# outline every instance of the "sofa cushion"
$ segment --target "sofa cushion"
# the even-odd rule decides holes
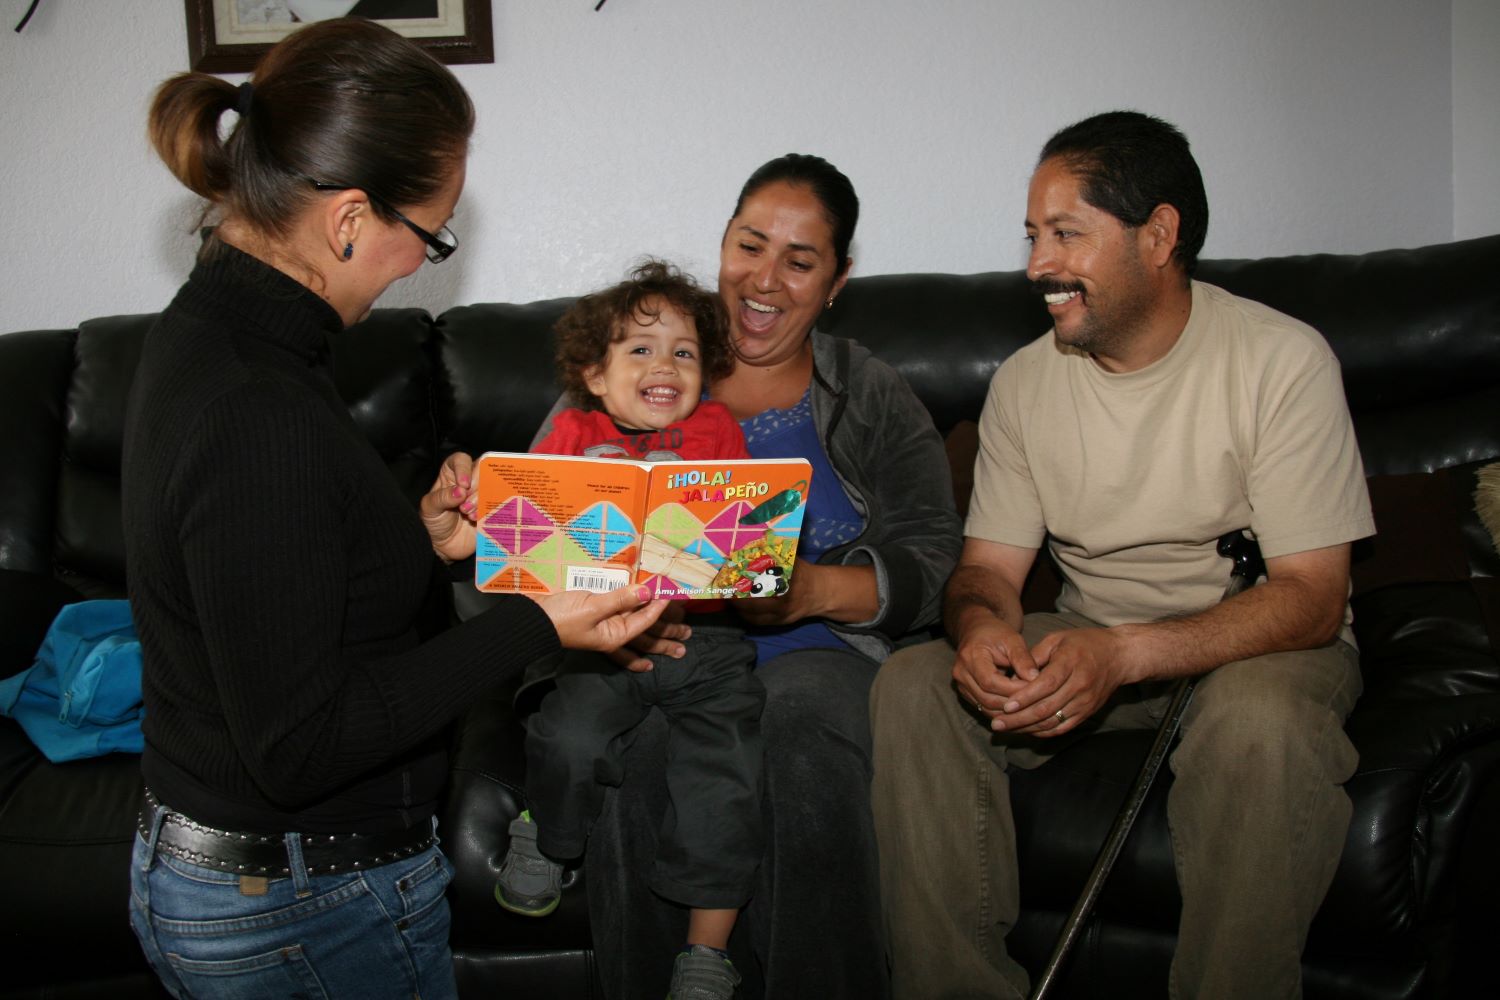
[[[73,365],[73,332],[59,330],[9,333],[0,337],[0,446],[0,568],[48,575],[52,574],[57,476],[62,456],[63,416],[62,403]]]
[[[852,277],[832,308],[819,321],[820,328],[833,335],[852,338],[899,371],[928,410],[939,432],[945,434],[961,421],[975,419],[980,413],[992,374],[1005,357],[1047,331],[1051,323],[1040,297],[1033,293],[1023,271],[968,274],[900,274]]]
[[[1354,544],[1351,562],[1353,593],[1357,596],[1388,585],[1410,582],[1460,581],[1469,578],[1469,568],[1447,470],[1437,472],[1370,477],[1368,484],[1377,533]]]
[[[414,502],[431,486],[437,463],[436,434],[432,410],[434,388],[432,363],[428,351],[433,319],[420,309],[383,309],[374,311],[368,318],[333,337],[330,363],[335,384],[360,430],[386,463],[405,494]]]
[[[48,576],[0,568],[0,678],[9,677],[31,665],[48,628],[63,605],[81,600],[81,594]]]
[[[1203,260],[1197,277],[1306,321],[1326,338],[1339,357],[1367,475],[1424,471],[1500,455],[1500,424],[1482,415],[1500,413],[1500,284],[1492,280],[1500,259],[1500,236],[1437,245],[1353,255],[1326,254],[1244,260]]]
[[[532,439],[560,393],[554,372],[552,326],[574,300],[557,299],[521,305],[489,304],[452,308],[439,317],[436,333],[436,362],[443,393],[434,400],[438,421],[446,431],[441,450],[459,449],[475,455],[488,450],[527,451]]]
[[[141,795],[139,756],[120,753],[62,764],[48,763],[13,720],[0,718],[0,880],[9,899],[26,901],[24,906],[0,907],[0,936],[9,955],[47,956],[46,960],[7,962],[5,990],[47,986],[47,996],[64,996],[71,981],[143,976],[146,964],[126,918],[128,865]],[[68,960],[60,962],[59,941],[86,942],[88,947],[68,950]]]
[[[1481,462],[1473,462],[1431,472],[1372,476],[1367,480],[1378,534],[1354,543],[1351,568],[1356,632],[1369,612],[1360,613],[1358,599],[1383,587],[1407,584],[1456,583],[1469,592],[1469,600],[1477,603],[1479,624],[1488,632],[1488,646],[1500,650],[1500,590],[1494,577],[1500,576],[1500,553],[1476,512],[1473,499]]]

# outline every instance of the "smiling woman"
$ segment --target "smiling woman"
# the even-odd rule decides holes
[[[867,697],[877,667],[895,642],[935,622],[942,587],[962,544],[943,447],[926,411],[897,374],[855,343],[815,331],[817,320],[844,288],[859,204],[850,180],[820,157],[792,153],[762,165],[743,187],[722,238],[718,292],[729,318],[734,367],[710,384],[709,395],[738,419],[753,458],[806,457],[814,467],[796,566],[787,592],[732,604],[754,645],[766,700],[760,727],[764,743],[766,841],[753,890],[729,944],[736,966],[758,972],[741,987],[740,996],[807,996],[866,1000],[888,996],[869,790],[871,766]],[[671,953],[683,945],[688,915],[653,892],[651,876],[660,825],[670,806],[661,765],[666,756],[666,726],[654,716],[641,725],[626,756],[623,783],[609,795],[588,850],[591,922],[602,973],[625,996],[650,995],[667,975]],[[680,656],[682,645],[668,625],[633,644],[637,652]]]
[[[436,489],[423,499],[420,519],[342,404],[329,369],[329,336],[361,317],[389,283],[452,251],[441,235],[462,188],[474,108],[453,75],[410,41],[374,23],[350,18],[309,25],[273,48],[241,87],[198,73],[163,82],[150,108],[150,138],[169,169],[220,217],[189,279],[144,339],[124,430],[123,509],[132,616],[142,639],[146,794],[131,867],[132,925],[152,966],[174,996],[455,997],[444,892],[452,870],[435,844],[433,814],[446,766],[445,727],[487,689],[563,646],[608,651],[655,620],[661,607],[640,608],[636,592],[509,599],[433,643],[422,643],[418,626],[446,559],[463,546],[452,492]],[[239,119],[220,138],[219,119],[230,109]]]

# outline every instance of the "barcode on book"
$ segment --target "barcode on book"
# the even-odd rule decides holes
[[[586,590],[596,592],[608,592],[624,586],[630,582],[630,571],[623,569],[606,569],[595,566],[568,566],[567,570],[565,590]]]

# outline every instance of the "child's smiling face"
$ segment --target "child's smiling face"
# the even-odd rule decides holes
[[[626,322],[621,336],[611,342],[604,364],[586,375],[587,388],[598,398],[604,410],[621,426],[637,429],[660,429],[689,417],[699,403],[702,390],[701,358],[698,334],[693,320],[658,298],[642,303],[646,313],[639,312]]]

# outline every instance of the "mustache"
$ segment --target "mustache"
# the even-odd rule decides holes
[[[1039,296],[1058,293],[1083,292],[1083,286],[1077,282],[1065,282],[1047,278],[1032,280],[1030,284],[1033,292]]]

